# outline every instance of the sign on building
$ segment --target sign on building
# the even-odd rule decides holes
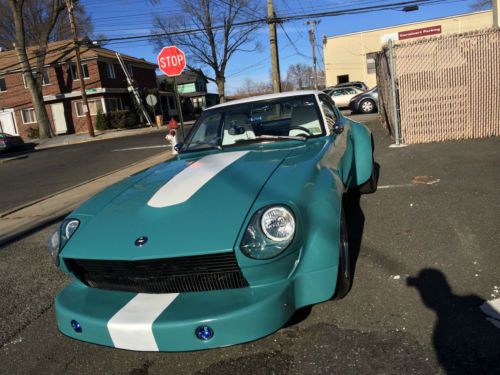
[[[438,26],[434,26],[416,29],[399,32],[398,33],[398,39],[401,40],[413,38],[422,37],[439,34],[442,32],[441,25],[436,25]]]

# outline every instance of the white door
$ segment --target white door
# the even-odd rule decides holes
[[[16,125],[14,117],[14,110],[12,109],[7,109],[3,110],[0,110],[0,132],[1,132],[13,135],[19,135]]]
[[[52,115],[54,123],[55,128],[55,132],[56,134],[60,134],[67,133],[67,127],[64,110],[64,106],[63,103],[54,103],[56,104],[51,104]]]

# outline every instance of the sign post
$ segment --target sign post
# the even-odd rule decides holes
[[[158,61],[159,69],[169,77],[174,77],[174,91],[176,99],[177,109],[181,125],[181,130],[184,141],[185,138],[184,123],[183,118],[181,104],[178,92],[177,85],[177,79],[176,77],[180,75],[186,66],[186,61],[184,52],[175,46],[170,46],[162,48],[162,49],[158,56]]]

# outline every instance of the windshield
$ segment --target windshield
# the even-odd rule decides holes
[[[206,111],[193,127],[181,151],[190,151],[208,148],[222,148],[228,146],[246,143],[277,141],[293,139],[304,140],[310,137],[325,135],[324,127],[314,94],[278,98],[273,100],[257,101],[234,105]]]

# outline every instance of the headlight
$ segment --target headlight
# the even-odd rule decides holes
[[[62,249],[68,241],[72,236],[80,224],[79,220],[75,219],[65,219],[62,223],[58,230],[57,230],[50,236],[48,248],[49,248],[49,253],[52,257],[57,266],[59,264],[59,254]]]
[[[251,258],[258,259],[269,259],[278,255],[284,251],[292,241],[295,233],[296,224],[294,216],[290,209],[283,206],[272,206],[257,211],[253,216],[246,230],[241,243],[240,248],[245,255]]]

